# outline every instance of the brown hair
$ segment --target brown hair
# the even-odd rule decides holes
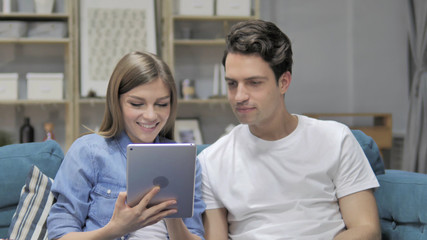
[[[164,127],[160,132],[159,135],[173,140],[174,130],[174,124],[177,112],[177,94],[175,82],[168,65],[157,56],[147,52],[139,52],[135,51],[127,54],[118,62],[111,76],[107,89],[105,110],[103,120],[98,133],[99,134],[107,138],[118,136],[124,129],[124,123],[122,111],[120,104],[120,95],[123,94],[140,85],[148,83],[157,79],[161,79],[170,90],[170,106],[171,108],[169,117]]]
[[[292,74],[292,63],[293,65],[291,43],[289,39],[274,23],[261,20],[249,20],[247,21],[240,22],[233,25],[226,39],[226,50],[225,50],[222,62],[225,68],[225,63],[228,53],[236,53],[248,55],[258,55],[271,66],[277,81],[283,73],[288,71]]]

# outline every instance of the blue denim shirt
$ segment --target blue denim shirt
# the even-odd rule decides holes
[[[119,192],[126,191],[126,146],[131,143],[129,137],[123,132],[119,138],[105,138],[96,134],[91,134],[83,136],[76,140],[69,149],[55,178],[52,188],[52,192],[56,198],[56,202],[52,207],[47,221],[48,233],[49,239],[59,238],[70,232],[91,231],[105,226],[111,219]],[[196,178],[194,208],[194,214],[192,218],[183,219],[184,223],[191,232],[199,236],[203,239],[204,231],[201,215],[205,209],[205,205],[201,197],[201,169],[198,160],[196,163]],[[155,143],[172,142],[171,140],[157,137]]]

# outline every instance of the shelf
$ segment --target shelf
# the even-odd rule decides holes
[[[227,103],[228,105],[228,101],[226,97],[222,98],[202,99],[189,99],[191,100],[178,99],[178,104],[205,104],[209,103],[210,104],[222,104]],[[79,103],[82,104],[105,104],[105,98],[81,98],[83,99],[79,99]]]
[[[104,104],[106,100],[105,98],[82,98],[77,101],[81,104]]]
[[[241,21],[253,19],[256,19],[256,17],[252,16],[198,16],[180,15],[176,15],[172,17],[175,20],[188,20],[201,21],[199,20],[208,21]]]
[[[6,37],[0,38],[0,44],[2,52],[5,56],[2,72],[17,72],[21,78],[18,81],[27,81],[23,78],[27,72],[63,72],[64,76],[62,90],[64,93],[64,99],[54,100],[47,99],[45,100],[21,99],[13,100],[0,100],[0,107],[8,109],[12,108],[8,116],[2,119],[2,128],[17,127],[14,122],[9,119],[19,119],[28,114],[28,116],[39,121],[46,117],[41,114],[48,114],[47,118],[51,121],[60,126],[57,133],[57,140],[66,151],[78,135],[74,132],[75,99],[74,95],[75,83],[78,73],[77,63],[78,55],[78,1],[70,0],[64,0],[63,11],[56,13],[40,14],[32,12],[22,12],[0,13],[0,22],[13,21],[26,22],[28,31],[31,23],[46,22],[60,22],[67,30],[67,35],[64,37],[25,37]],[[21,93],[25,85],[18,84],[19,93]],[[48,113],[39,111],[39,108],[48,110]],[[8,47],[12,44],[12,48]]]
[[[70,43],[70,39],[68,38],[0,38],[0,43],[8,43],[31,44],[66,44]]]
[[[32,20],[36,19],[43,20],[62,20],[66,21],[69,17],[68,14],[62,13],[43,14],[29,13],[20,13],[16,12],[14,13],[0,13],[0,19],[5,19],[10,20],[21,19]]]
[[[20,100],[0,100],[0,105],[18,105],[16,104],[25,105],[41,105],[48,104],[52,105],[57,104],[67,104],[71,102],[67,100],[32,100],[22,99]]]
[[[225,39],[221,38],[223,39],[178,39],[174,40],[174,44],[177,45],[199,45],[203,46],[210,45],[225,45]]]

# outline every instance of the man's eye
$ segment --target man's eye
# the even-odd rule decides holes
[[[237,86],[236,85],[236,83],[231,81],[228,81],[227,83],[229,87]]]

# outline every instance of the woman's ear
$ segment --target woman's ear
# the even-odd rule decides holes
[[[282,74],[278,81],[278,84],[281,94],[285,94],[287,91],[290,85],[292,78],[291,72],[287,71],[286,72]]]

